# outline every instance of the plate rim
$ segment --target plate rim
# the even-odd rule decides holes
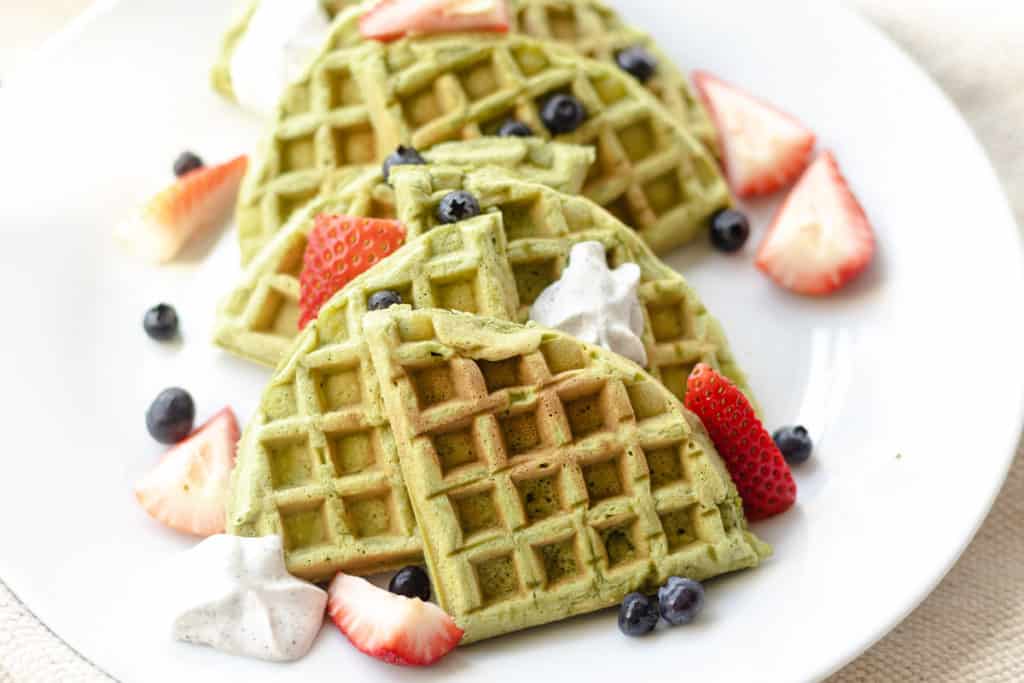
[[[1010,431],[999,469],[999,476],[994,478],[980,515],[973,522],[971,530],[951,552],[948,561],[935,572],[931,580],[923,583],[903,609],[877,626],[871,636],[846,647],[840,656],[835,657],[833,665],[813,673],[813,680],[824,680],[846,667],[887,636],[929,598],[959,561],[976,538],[981,527],[990,516],[996,500],[1004,488],[1017,454],[1018,447],[1024,444],[1024,376],[1018,388],[1017,431]],[[998,210],[1004,213],[1017,245],[1017,264],[1024,273],[1024,226],[1018,220],[1005,184],[971,123],[934,76],[899,42],[866,16],[841,0],[819,1],[815,5],[826,8],[844,23],[853,23],[887,46],[892,56],[904,62],[952,114],[964,137],[969,139],[971,150],[983,163],[986,175],[985,182],[997,188],[1001,201]],[[77,15],[21,59],[17,67],[6,76],[0,91],[0,101],[16,94],[19,82],[30,76],[35,69],[45,67],[47,61],[97,21],[120,5],[130,4],[133,0],[94,0]],[[38,624],[82,661],[97,671],[113,680],[119,680],[73,645],[39,617],[15,589],[0,576],[0,585],[8,590],[15,602]],[[813,0],[788,0],[793,5],[807,4]],[[604,0],[613,6],[625,0]]]

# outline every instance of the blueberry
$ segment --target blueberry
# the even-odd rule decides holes
[[[415,148],[400,145],[395,151],[387,157],[383,163],[382,170],[384,182],[387,182],[389,178],[391,167],[401,165],[422,165],[428,163]]]
[[[146,416],[147,429],[154,439],[163,444],[173,444],[182,440],[192,431],[195,414],[195,408],[193,400],[188,392],[180,388],[169,388],[162,391],[154,400],[147,411]]]
[[[174,308],[168,304],[162,303],[146,311],[143,322],[144,330],[150,338],[160,341],[166,341],[175,337],[178,330],[178,317]]]
[[[721,251],[729,253],[737,251],[743,247],[749,237],[750,231],[749,222],[745,214],[733,209],[725,209],[718,212],[712,217],[711,232],[711,240],[714,247]]]
[[[498,131],[498,135],[502,137],[530,137],[534,135],[533,131],[527,124],[515,119],[509,119],[502,124]]]
[[[202,159],[191,151],[185,151],[180,154],[174,162],[173,169],[175,176],[180,177],[192,171],[204,166]]]
[[[814,446],[805,427],[799,425],[783,427],[773,432],[773,439],[787,462],[794,465],[800,464],[808,460]]]
[[[471,194],[465,191],[453,191],[444,196],[438,206],[436,216],[441,223],[449,224],[473,218],[481,213],[481,208],[477,199]]]
[[[431,586],[429,578],[425,570],[418,566],[407,566],[394,575],[388,585],[388,590],[393,593],[411,598],[419,598],[424,601],[429,601],[431,594]]]
[[[382,310],[402,303],[402,299],[399,293],[392,290],[380,290],[372,294],[369,298],[367,304],[369,310]]]
[[[581,102],[571,94],[555,94],[546,100],[541,109],[541,120],[552,134],[562,134],[574,132],[586,119],[587,113]]]
[[[680,625],[690,623],[702,610],[705,600],[705,594],[703,586],[699,582],[686,578],[673,576],[658,590],[658,601],[660,614],[669,623],[673,625]]]
[[[634,77],[642,83],[647,82],[656,72],[658,65],[657,61],[647,50],[640,46],[632,46],[617,53],[616,60],[620,68]]]
[[[618,619],[619,628],[625,635],[634,636],[644,635],[652,631],[655,627],[659,617],[657,604],[642,593],[634,592],[627,595],[621,603]]]

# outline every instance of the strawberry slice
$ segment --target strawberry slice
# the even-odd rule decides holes
[[[223,225],[227,220],[233,207],[247,164],[247,157],[243,155],[217,166],[201,168],[188,172],[171,185],[153,197],[140,214],[118,227],[117,236],[144,260],[157,263],[165,263],[173,259],[190,238],[207,230]]]
[[[695,72],[694,81],[709,110],[719,132],[722,146],[725,171],[734,192],[741,197],[751,197],[772,193],[794,181],[807,166],[815,141],[815,134],[792,117],[706,72]]]
[[[789,467],[770,434],[766,431],[745,395],[728,380],[706,364],[700,363],[694,369],[687,380],[686,407],[702,420],[715,446],[722,458],[743,500],[747,517],[753,521],[770,517],[785,511],[796,501],[796,486]]]
[[[404,243],[406,233],[403,225],[399,221],[339,215],[320,214],[316,217],[314,227],[309,235],[304,256],[304,264],[300,276],[300,309],[299,330],[304,329],[307,323],[317,316],[322,305],[350,281],[393,252]]]
[[[328,587],[327,613],[355,647],[364,653],[388,663],[407,666],[423,666],[433,664],[454,649],[461,639],[463,632],[448,614],[432,603],[395,594],[375,586],[364,579],[339,573]]]
[[[505,33],[509,30],[509,14],[506,0],[380,0],[362,15],[359,22],[361,34],[367,38],[383,41],[395,40],[404,36],[473,31]]]
[[[756,265],[780,285],[797,293],[807,295],[826,295],[842,287],[866,269],[875,253],[875,240],[872,228],[862,207],[849,188],[832,153],[826,151],[811,166],[790,193],[775,218],[758,251]]]
[[[225,512],[230,476],[235,463],[236,447],[239,437],[239,426],[231,408],[224,409],[163,455],[156,467],[143,477],[135,486],[135,496],[143,508],[154,518],[172,529],[199,536],[207,536],[225,532]]]

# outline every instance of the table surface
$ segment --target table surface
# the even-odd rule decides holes
[[[830,679],[830,683],[893,681],[977,681],[1007,683],[1024,680],[1024,538],[1018,527],[1024,516],[1024,439],[1017,460],[991,514],[968,550],[931,596],[887,637]],[[1024,6],[1002,0],[849,0],[849,4],[864,14],[897,41],[940,83],[969,121],[990,156],[1008,192],[1019,225],[1024,226],[1024,69]],[[37,681],[109,681],[35,620],[0,582],[0,683],[25,683]],[[89,0],[40,0],[0,9],[0,82],[49,37],[89,4]]]

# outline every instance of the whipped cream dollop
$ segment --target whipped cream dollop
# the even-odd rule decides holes
[[[193,643],[209,645],[220,651],[272,661],[291,661],[304,656],[310,648],[323,623],[327,599],[326,592],[310,583],[291,576],[286,569],[280,536],[248,538],[219,534],[210,537],[180,556],[175,567],[168,600],[174,609],[173,632],[177,639]]]
[[[286,86],[301,73],[325,39],[331,24],[319,0],[261,0],[250,19],[247,30],[235,48],[230,66],[232,88],[239,103],[244,107],[264,117],[272,115]]]
[[[626,263],[613,270],[608,267],[603,244],[595,241],[577,243],[571,250],[569,262],[561,277],[542,292],[530,309],[530,318],[541,325],[561,330],[588,343],[597,344],[634,361],[644,367],[648,363],[642,339],[644,326],[643,313],[637,292],[640,278],[640,268],[634,263]]]

